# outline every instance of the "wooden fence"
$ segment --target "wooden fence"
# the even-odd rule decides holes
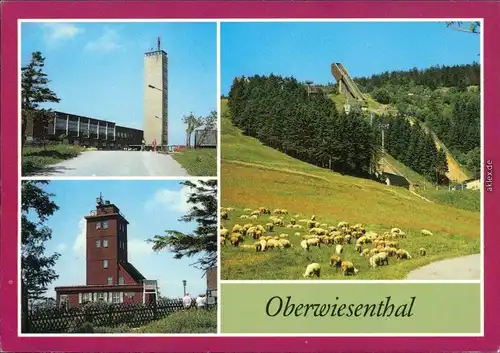
[[[126,325],[130,328],[134,328],[146,325],[151,322],[165,317],[184,308],[181,300],[159,300],[157,304],[145,305],[141,303],[114,304],[98,303],[90,303],[74,308],[65,309],[63,308],[53,308],[34,311],[28,315],[27,329],[25,333],[69,333],[74,332],[85,323],[89,323],[94,327],[117,327]]]

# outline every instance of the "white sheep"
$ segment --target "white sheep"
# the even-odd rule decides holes
[[[320,242],[319,238],[310,238],[306,240],[308,245],[311,246],[316,246],[320,247]]]
[[[421,232],[422,235],[425,236],[432,236],[433,234],[432,232],[426,229],[422,229]]]
[[[341,245],[336,245],[335,249],[335,253],[338,255],[341,255],[343,253],[344,247]]]
[[[280,239],[279,242],[281,247],[288,248],[292,247],[292,245],[289,240],[285,239]]]
[[[320,275],[321,268],[320,264],[316,263],[312,263],[307,266],[305,271],[303,275],[304,278],[310,277],[314,275],[316,275],[319,279]]]
[[[412,258],[409,253],[408,251],[402,249],[398,249],[400,250],[397,250],[396,255],[397,259],[406,259],[408,260]]]
[[[387,265],[389,264],[388,259],[388,254],[385,252],[380,252],[370,257],[369,262],[372,267],[375,268],[378,266],[382,266],[385,263]]]

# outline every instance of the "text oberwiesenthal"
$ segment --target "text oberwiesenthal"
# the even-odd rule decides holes
[[[268,300],[265,310],[267,316],[272,317],[282,316],[287,317],[291,316],[300,317],[312,316],[317,317],[324,317],[326,316],[339,317],[413,317],[413,309],[417,297],[411,297],[404,304],[394,305],[391,301],[391,295],[378,303],[364,304],[347,303],[337,304],[315,303],[292,303],[292,297],[287,295],[286,300],[279,296],[274,296]],[[337,302],[340,297],[336,297]]]

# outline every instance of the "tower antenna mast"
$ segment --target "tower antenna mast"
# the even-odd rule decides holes
[[[162,50],[161,49],[161,39],[159,36],[157,39],[157,43],[158,51]]]

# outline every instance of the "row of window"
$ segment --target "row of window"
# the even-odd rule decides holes
[[[107,221],[103,221],[101,222],[96,222],[96,229],[108,229],[109,225],[109,222]],[[121,223],[119,223],[118,226],[119,230],[124,231],[126,230],[126,228],[125,224]]]
[[[107,283],[108,285],[112,285],[114,284],[113,282],[113,278],[111,275],[109,278],[108,276]],[[124,279],[121,275],[119,278],[118,284],[120,285],[124,285]]]
[[[96,240],[96,248],[107,248],[108,246],[108,241],[107,239],[103,239],[101,243],[101,240]],[[121,249],[125,249],[125,242],[123,241],[119,241],[119,248]],[[108,260],[103,260],[106,261]],[[105,268],[107,268],[106,266]],[[107,262],[106,263],[107,265]]]
[[[131,139],[133,138],[133,134],[129,133],[121,132],[117,132],[116,135],[119,138]]]
[[[80,124],[80,127],[78,127],[78,122],[74,122],[70,121],[67,125],[65,121],[58,120],[55,127],[58,132],[62,130],[66,131],[66,126],[70,132],[79,132],[83,135],[86,134],[88,135],[90,131],[93,134],[97,134],[98,130],[100,135],[106,135],[106,129],[108,136],[113,136],[114,132],[114,126],[100,126],[92,124],[90,126],[87,124]]]
[[[86,302],[102,301],[110,303],[123,303],[124,296],[128,298],[132,298],[135,297],[136,293],[130,292],[97,292],[93,293],[78,293],[79,300],[78,298],[79,305]],[[66,303],[70,301],[67,295],[60,295],[60,303]]]
[[[68,132],[68,136],[78,137],[91,138],[95,138],[106,139],[106,135],[105,134],[101,132],[98,136],[96,132],[89,133],[88,131],[83,132],[83,131],[78,132],[75,130],[76,131],[69,130]],[[66,130],[65,128],[63,129],[56,129],[56,135],[66,134]],[[107,139],[113,139],[113,134],[111,133],[112,134],[108,134]]]
[[[96,222],[96,229],[108,229],[109,223],[108,225],[108,221],[104,221],[102,222]]]
[[[102,240],[102,246],[103,248],[107,248],[108,246],[108,241],[109,240],[106,239]],[[96,240],[96,247],[99,248],[101,247],[101,240]]]

